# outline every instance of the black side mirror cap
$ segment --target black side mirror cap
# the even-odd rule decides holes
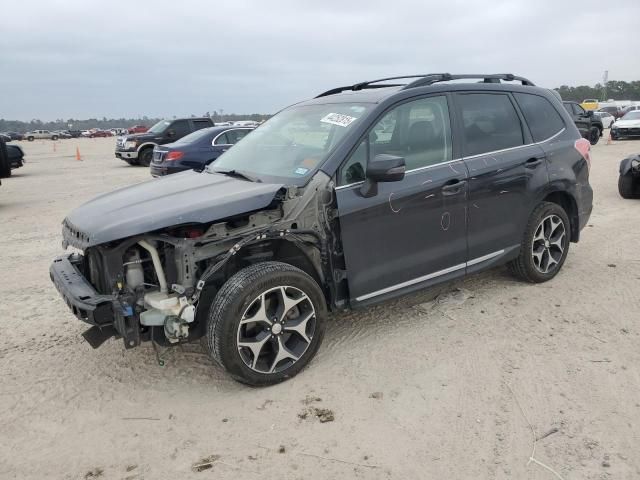
[[[402,180],[405,175],[406,166],[404,157],[385,154],[379,154],[368,162],[366,174],[366,179],[361,188],[361,192],[364,197],[370,197],[377,195],[377,184],[380,182],[396,182]]]

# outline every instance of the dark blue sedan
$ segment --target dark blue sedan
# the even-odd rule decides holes
[[[222,154],[250,132],[253,128],[235,126],[226,126],[222,127],[214,127],[198,130],[184,137],[173,143],[163,145],[159,145],[154,148],[150,171],[152,176],[156,177],[193,169],[200,170],[215,160]]]

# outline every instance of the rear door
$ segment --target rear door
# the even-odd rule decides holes
[[[212,127],[213,125],[214,124],[210,121],[206,120],[193,120],[192,123],[192,131],[200,130],[200,129]]]
[[[533,143],[529,131],[525,127],[512,95],[508,93],[469,92],[456,94],[455,99],[463,144],[464,162],[469,172],[468,241],[468,270],[474,271],[517,251],[522,240],[523,232],[535,199],[535,193],[540,185],[546,185],[548,178],[542,147]]]
[[[466,255],[467,171],[463,161],[455,159],[452,144],[448,99],[444,94],[416,99],[396,105],[379,119],[338,171],[336,193],[341,234],[351,301],[353,305],[373,302],[464,274]],[[405,157],[406,171],[404,179],[398,182],[379,183],[377,195],[366,198],[361,192],[368,161],[379,153]]]
[[[173,121],[167,130],[166,136],[168,141],[173,142],[185,136],[191,132],[189,122],[188,120],[177,120]]]

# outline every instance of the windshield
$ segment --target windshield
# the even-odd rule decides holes
[[[157,123],[151,127],[148,131],[149,132],[158,134],[164,132],[164,130],[170,125],[170,121],[162,120]]]
[[[640,120],[640,111],[632,111],[627,113],[621,118],[624,120]]]
[[[212,135],[211,131],[216,127],[209,127],[211,128],[206,128],[198,130],[183,137],[175,142],[174,141],[174,145],[183,145],[193,143],[205,137],[211,136]]]
[[[293,106],[274,116],[225,153],[207,169],[211,172],[219,172],[230,171],[245,172],[265,182],[302,184],[304,179],[325,161],[331,151],[354,126],[371,106],[367,104],[339,103],[333,104]]]

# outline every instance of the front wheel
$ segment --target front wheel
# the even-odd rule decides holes
[[[211,356],[238,381],[254,386],[265,386],[278,383],[295,375],[306,366],[316,353],[324,336],[327,311],[325,298],[320,288],[313,278],[301,270],[288,264],[277,262],[265,262],[252,265],[238,272],[225,283],[217,294],[210,308],[207,331],[207,343]]]
[[[149,166],[152,160],[153,150],[150,148],[145,148],[139,153],[138,158],[138,164],[147,167]]]
[[[54,141],[57,141],[58,140],[58,136],[52,136],[52,138],[50,138]]]
[[[34,137],[33,136],[29,136],[28,138],[27,136],[27,140],[31,142],[32,141],[34,141]]]
[[[589,132],[589,137],[588,139],[591,145],[596,145],[598,142],[601,135],[600,129],[597,127],[592,127]]]
[[[555,203],[543,202],[533,210],[528,222],[518,257],[509,263],[509,267],[513,274],[527,282],[538,283],[550,280],[558,273],[566,259],[568,253],[570,241],[570,222],[564,209]]]

